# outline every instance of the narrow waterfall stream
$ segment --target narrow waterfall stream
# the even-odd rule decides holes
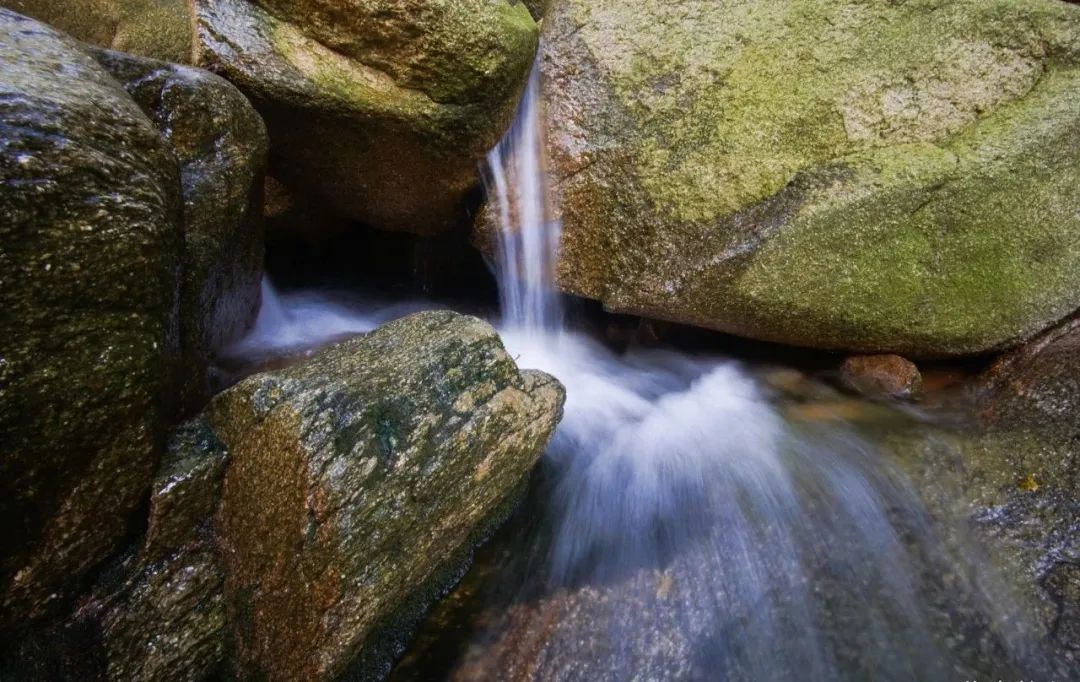
[[[1029,678],[1039,670],[1038,652],[1007,589],[961,528],[946,528],[927,511],[913,487],[861,433],[842,422],[791,419],[753,369],[731,360],[660,349],[614,350],[567,325],[554,281],[559,238],[544,173],[539,75],[533,74],[512,131],[489,156],[488,193],[499,228],[498,273],[504,342],[521,367],[546,370],[567,387],[565,413],[527,505],[463,584],[466,596],[448,600],[395,672],[396,680],[493,679],[906,680]],[[239,355],[286,351],[369,329],[393,317],[424,307],[425,303],[359,308],[320,294],[292,293],[280,298],[268,288],[256,330],[234,350]]]

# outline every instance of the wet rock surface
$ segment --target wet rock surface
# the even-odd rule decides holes
[[[212,393],[208,373],[213,355],[241,336],[253,322],[258,309],[264,254],[263,203],[263,176],[267,162],[268,144],[264,123],[244,96],[226,80],[202,70],[109,51],[97,51],[94,56],[126,89],[158,127],[179,162],[183,204],[183,276],[180,312],[184,370],[184,407],[189,413],[198,410]]]
[[[1031,343],[1000,358],[982,377],[978,387],[978,399],[983,420],[992,425],[1005,426],[1018,424],[1030,427],[1055,428],[1063,432],[1064,437],[1080,438],[1079,418],[1080,412],[1080,316],[1051,330]]]
[[[1061,2],[862,3],[838,0],[714,3],[568,0],[554,5],[545,18],[543,55],[550,167],[563,225],[560,285],[568,292],[600,300],[610,309],[689,323],[763,340],[868,353],[893,352],[914,358],[978,353],[1022,342],[1068,315],[1080,305],[1080,230],[1077,225],[1080,124],[1077,93],[1080,8]]]
[[[0,9],[0,215],[0,271],[5,285],[0,290],[0,441],[4,442],[0,513],[7,522],[0,550],[0,628],[40,615],[69,596],[66,590],[120,546],[149,486],[162,440],[179,346],[175,312],[178,299],[181,248],[179,181],[175,160],[158,131],[122,88],[73,40],[37,22]]]
[[[100,574],[91,590],[80,598],[73,613],[62,622],[32,631],[0,655],[0,671],[4,680],[78,680],[82,682],[113,680],[207,680],[228,672],[225,667],[228,640],[222,573],[210,520],[218,502],[227,453],[204,420],[195,420],[177,429],[151,488],[148,530],[141,543],[110,562]]]
[[[226,588],[240,671],[276,679],[331,679],[347,671],[362,678],[383,673],[424,606],[455,580],[474,545],[513,503],[559,418],[563,391],[550,377],[534,372],[519,373],[490,326],[473,318],[441,312],[418,314],[386,325],[369,335],[331,347],[304,364],[283,371],[251,377],[215,399],[208,414],[215,431],[231,452],[217,519],[226,571]]]

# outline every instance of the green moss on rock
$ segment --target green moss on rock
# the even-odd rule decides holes
[[[836,0],[704,3],[571,0],[556,7],[546,21],[545,72],[549,102],[550,149],[563,213],[564,247],[561,280],[566,290],[602,300],[613,309],[640,312],[770,340],[828,348],[934,356],[974,353],[1011,345],[1036,333],[1080,306],[1080,153],[1080,10],[1056,1],[871,3]]]
[[[97,46],[177,63],[191,63],[193,48],[193,34],[191,12],[187,0],[1,0],[0,5],[40,20],[78,39]]]

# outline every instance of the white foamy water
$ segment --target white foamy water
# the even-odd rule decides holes
[[[268,278],[264,277],[261,287],[261,306],[255,324],[245,337],[224,351],[225,357],[262,357],[318,347],[335,340],[371,331],[383,323],[418,311],[438,307],[429,303],[418,301],[389,304],[345,294],[319,290],[289,292],[282,296]]]

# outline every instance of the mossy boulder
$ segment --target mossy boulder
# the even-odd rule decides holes
[[[178,63],[190,63],[193,51],[193,28],[189,0],[0,0],[0,5],[37,19],[92,45]]]
[[[570,292],[600,300],[613,310],[635,312],[783,343],[866,352],[896,352],[915,357],[962,355],[1003,348],[1030,337],[1080,307],[1080,7],[1053,0],[922,0],[882,3],[836,0],[692,3],[661,0],[567,0],[554,4],[544,21],[544,68],[551,164],[564,230],[560,282]]]
[[[148,490],[161,440],[179,347],[175,310],[178,303],[181,243],[179,181],[176,161],[157,129],[114,79],[72,39],[15,12],[0,10],[0,253],[0,513],[6,522],[0,546],[0,628],[44,613],[67,596],[67,590],[120,545]]]
[[[513,505],[561,415],[563,390],[550,376],[519,371],[489,324],[449,312],[422,313],[390,323],[366,336],[330,347],[299,366],[249,378],[214,399],[206,415],[229,454],[217,524],[226,576],[225,588],[236,646],[237,669],[270,680],[332,680],[347,670],[362,677],[382,677],[425,607],[460,576],[472,548]]]
[[[250,97],[267,122],[274,151],[273,174],[294,191],[306,193],[341,216],[380,228],[432,234],[460,221],[469,194],[478,184],[478,163],[508,127],[535,54],[539,30],[524,5],[497,0],[467,0],[452,3],[415,0],[333,2],[326,0],[196,0],[198,63],[228,78]]]
[[[208,372],[213,355],[238,338],[249,328],[257,313],[264,256],[263,201],[263,177],[267,161],[268,141],[264,123],[246,98],[230,83],[206,71],[101,49],[94,53],[99,62],[121,83],[156,125],[173,151],[180,168],[183,204],[183,276],[180,315],[184,362],[184,404],[189,412],[197,411],[212,394]]]

